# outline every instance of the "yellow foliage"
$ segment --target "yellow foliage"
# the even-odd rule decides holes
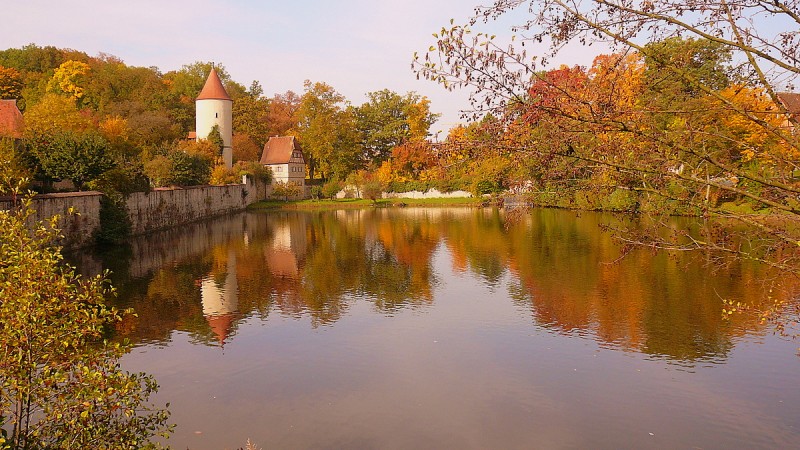
[[[409,128],[410,135],[412,140],[421,140],[427,138],[429,127],[428,119],[430,112],[430,101],[424,96],[419,102],[409,105],[406,110],[407,116],[407,121]]]
[[[233,168],[229,169],[224,165],[216,165],[212,171],[209,184],[214,185],[236,184],[241,182],[241,178]]]
[[[89,64],[72,60],[68,60],[61,64],[55,71],[48,85],[48,91],[54,93],[64,93],[77,100],[84,96],[84,87],[82,86],[85,77],[90,70]]]
[[[88,129],[92,126],[91,118],[81,113],[76,107],[73,101],[65,97],[53,94],[47,94],[37,103],[27,108],[24,115],[26,125],[25,130],[25,134],[27,137],[67,130],[72,131],[82,131]]]
[[[375,175],[380,183],[389,183],[395,181],[403,181],[398,179],[397,180],[397,175],[392,169],[390,161],[384,161],[378,169],[376,170]]]
[[[735,137],[741,148],[740,152],[743,163],[757,158],[763,163],[774,162],[774,158],[786,158],[797,159],[799,155],[796,150],[783,139],[778,138],[772,130],[780,130],[784,119],[778,112],[779,108],[775,105],[763,90],[740,85],[733,84],[720,91],[720,95],[733,105],[731,106],[721,105],[722,101],[715,101],[723,112],[722,120],[727,130]]]
[[[643,75],[646,67],[639,53],[598,55],[588,73],[591,80],[586,93],[595,101],[613,108],[620,113],[632,110],[640,97],[643,87]]]
[[[127,139],[129,130],[127,120],[118,115],[109,117],[108,117],[99,123],[98,127],[102,134],[108,139]]]

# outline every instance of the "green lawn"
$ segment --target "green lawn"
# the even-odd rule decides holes
[[[479,198],[444,198],[422,199],[399,198],[397,199],[380,199],[373,203],[371,200],[361,199],[312,200],[290,201],[265,200],[250,205],[248,209],[334,209],[380,207],[403,206],[479,206],[483,201]]]

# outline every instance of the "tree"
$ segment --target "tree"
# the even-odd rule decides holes
[[[29,139],[38,136],[52,134],[62,131],[72,131],[79,132],[89,129],[92,125],[91,119],[78,110],[73,100],[56,94],[46,94],[37,104],[27,106],[24,116],[25,120],[25,137]]]
[[[192,141],[182,141],[175,144],[165,144],[143,154],[144,166],[144,171],[153,186],[158,187],[174,185],[183,186],[201,185],[209,182],[212,170],[212,166],[218,160],[215,147],[207,141],[196,142]]]
[[[282,182],[277,182],[273,184],[273,189],[272,196],[277,198],[281,198],[285,201],[289,201],[289,198],[295,198],[301,194],[300,189],[298,185],[292,183]]]
[[[71,180],[77,189],[81,190],[85,183],[97,177],[114,166],[114,162],[109,153],[107,141],[101,136],[93,132],[81,133],[66,131],[41,137],[39,141],[33,144],[32,152],[37,158],[41,166],[42,171],[47,177],[57,180]]]
[[[337,180],[331,180],[322,185],[320,192],[321,196],[325,198],[332,199],[341,191],[343,187],[343,183]]]
[[[23,85],[22,79],[20,73],[16,69],[0,66],[0,99],[18,99],[20,96],[22,91]]]
[[[221,155],[223,151],[224,145],[224,141],[221,134],[219,125],[214,124],[211,129],[205,140],[211,144],[215,150],[215,156]]]
[[[270,135],[275,136],[282,136],[291,130],[297,128],[298,122],[297,114],[302,98],[292,91],[288,91],[283,94],[275,94],[270,102],[267,116],[268,128]]]
[[[377,201],[380,197],[381,199],[384,188],[380,182],[376,180],[370,180],[363,185],[362,192],[363,197],[372,200],[374,205]]]
[[[233,158],[234,162],[241,161],[259,161],[261,157],[263,146],[259,146],[249,135],[236,133],[233,136],[232,148],[233,146]]]
[[[19,146],[14,139],[5,137],[0,137],[0,179],[3,183],[0,187],[0,192],[5,192],[21,183],[24,185],[31,176],[31,169],[25,163],[21,154]]]
[[[90,70],[90,66],[84,62],[69,60],[61,64],[55,71],[48,85],[48,91],[53,93],[64,94],[78,102],[84,96],[86,80],[86,77]]]
[[[63,263],[61,255],[54,243],[58,235],[55,217],[47,223],[37,223],[30,229],[33,212],[29,200],[24,200],[18,207],[0,212],[0,281],[3,287],[0,291],[0,430],[0,448],[18,449],[49,448],[142,448],[153,436],[169,434],[168,411],[152,406],[148,397],[159,388],[154,379],[146,374],[125,372],[119,366],[119,359],[128,350],[125,346],[110,344],[103,340],[108,330],[121,320],[122,313],[103,304],[105,296],[113,292],[102,276],[84,279]]]
[[[313,83],[307,80],[305,84],[306,91],[303,96],[297,113],[298,121],[298,133],[303,146],[310,178],[315,178],[318,174],[323,180],[331,177],[344,178],[353,170],[359,167],[361,163],[354,113],[347,105],[345,98],[332,87],[324,83]]]
[[[366,94],[370,100],[356,109],[357,126],[362,137],[366,160],[377,166],[390,157],[392,149],[410,140],[421,140],[427,137],[430,126],[438,116],[430,112],[428,99],[412,92],[402,96],[392,91],[386,89],[381,91],[373,92]]]
[[[658,216],[671,211],[727,219],[708,223],[702,231],[653,229],[634,235],[617,232],[626,249],[641,244],[655,248],[704,251],[710,262],[725,264],[747,259],[761,262],[791,276],[800,275],[800,232],[798,227],[800,184],[794,174],[800,159],[798,120],[779,99],[779,90],[790,88],[799,76],[800,21],[796,1],[698,1],[658,0],[619,2],[608,0],[573,2],[561,0],[500,0],[479,9],[467,24],[442,28],[428,54],[414,56],[418,74],[450,88],[473,87],[474,117],[491,111],[511,127],[511,138],[496,146],[527,159],[571,169],[574,176],[559,178],[576,192],[571,207],[586,207],[586,187],[633,195],[634,209]],[[571,44],[590,44],[601,40],[619,55],[635,55],[647,64],[640,94],[635,101],[599,104],[590,89],[593,83],[591,76],[586,89],[571,90],[548,78],[547,65]],[[472,30],[513,10],[529,12],[520,24],[513,27],[515,35],[500,37]],[[566,101],[548,105],[531,94],[531,89],[544,90],[542,84]],[[550,171],[539,171],[546,183],[555,179]],[[780,304],[766,315],[780,313]],[[537,49],[537,55],[527,55],[530,48]],[[607,90],[620,83],[605,83]],[[719,198],[738,203],[733,207]],[[753,214],[747,211],[760,210],[767,213]]]
[[[247,135],[254,141],[256,146],[261,147],[266,143],[270,134],[270,126],[268,116],[270,105],[269,99],[263,97],[263,90],[258,82],[254,81],[248,91],[235,99],[232,106],[233,124],[233,129],[234,135],[239,134]]]

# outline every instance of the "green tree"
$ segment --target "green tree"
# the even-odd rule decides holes
[[[168,410],[153,407],[148,398],[158,387],[154,379],[147,374],[124,372],[119,365],[119,358],[127,351],[127,347],[107,343],[104,338],[112,327],[121,320],[122,313],[104,305],[104,297],[113,292],[102,277],[82,278],[64,263],[55,242],[59,232],[55,229],[57,218],[28,228],[33,212],[27,199],[15,209],[0,211],[0,364],[0,448],[19,449],[60,448],[135,449],[145,447],[153,436],[169,434]]]
[[[233,127],[234,134],[243,134],[249,136],[259,148],[263,148],[270,135],[268,115],[270,106],[270,102],[268,98],[263,97],[263,90],[258,82],[254,81],[249,89],[242,95],[236,98],[232,105]]]
[[[362,144],[365,154],[365,159],[377,166],[390,157],[392,149],[412,139],[417,140],[425,139],[428,135],[429,128],[439,115],[430,113],[428,99],[412,92],[403,96],[387,89],[381,91],[368,93],[368,101],[356,109],[357,127],[362,136]]]
[[[207,142],[181,142],[173,145],[163,145],[143,154],[144,162],[144,171],[153,186],[160,187],[173,185],[186,186],[208,184],[211,176],[212,166],[215,160],[214,154],[215,150],[212,145]]]
[[[95,132],[79,133],[67,131],[43,137],[35,144],[32,150],[39,162],[43,173],[52,179],[59,180],[70,179],[78,190],[82,190],[85,183],[97,177],[114,166],[114,162],[109,153],[107,140]]]
[[[297,113],[298,121],[298,134],[303,146],[310,178],[318,177],[326,180],[331,177],[344,178],[353,170],[362,165],[354,114],[351,108],[347,107],[346,99],[332,87],[324,83],[313,83],[307,80],[305,84],[305,90]]]
[[[224,147],[224,141],[221,134],[219,125],[213,125],[206,139],[213,147],[216,151],[216,155],[221,155]]]

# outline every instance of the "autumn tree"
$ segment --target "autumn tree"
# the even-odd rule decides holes
[[[271,136],[281,136],[286,135],[288,131],[297,128],[298,124],[298,120],[297,113],[299,109],[302,98],[292,91],[288,91],[283,94],[275,94],[270,101],[268,115],[267,113],[268,129]]]
[[[258,145],[249,135],[235,133],[233,136],[232,148],[233,146],[233,161],[259,161],[262,153],[263,147]]]
[[[430,112],[428,99],[412,92],[403,96],[387,89],[368,93],[368,101],[355,110],[358,129],[362,136],[362,144],[365,154],[365,159],[377,166],[388,159],[391,154],[392,149],[410,140],[421,140],[427,138],[430,126],[439,116]]]
[[[0,66],[0,99],[16,99],[20,97],[23,86],[22,77],[17,69]]]
[[[113,448],[132,449],[155,445],[148,442],[155,436],[167,436],[171,428],[168,423],[169,412],[150,403],[150,396],[158,390],[157,382],[147,374],[126,372],[120,368],[119,361],[128,349],[124,346],[106,343],[104,337],[108,330],[122,320],[123,313],[105,305],[105,298],[114,292],[103,277],[81,278],[65,263],[55,242],[58,236],[57,217],[45,223],[33,222],[34,211],[28,198],[15,207],[0,213],[0,285],[0,365],[0,449],[60,448]]]
[[[269,99],[263,96],[263,90],[258,82],[254,81],[245,93],[235,98],[232,108],[233,124],[233,130],[234,134],[239,134],[248,136],[254,143],[257,147],[263,147],[270,135],[270,125],[268,116],[270,108],[270,103]]]
[[[348,106],[345,98],[332,87],[324,83],[313,83],[307,80],[305,84],[305,91],[297,111],[298,123],[298,134],[303,146],[310,178],[318,177],[324,179],[334,177],[342,179],[361,164],[354,112]]]
[[[437,34],[433,52],[416,58],[419,73],[452,89],[470,86],[476,89],[472,104],[480,111],[492,110],[509,122],[518,121],[520,114],[506,115],[506,111],[524,111],[551,117],[551,123],[562,124],[548,133],[549,142],[536,138],[536,133],[516,133],[523,138],[507,145],[518,154],[543,155],[607,167],[634,177],[628,187],[641,194],[693,208],[704,214],[731,218],[748,226],[752,245],[745,249],[714,238],[665,241],[654,233],[630,239],[670,247],[681,241],[688,248],[714,249],[716,255],[759,259],[794,273],[800,271],[794,259],[798,238],[795,227],[782,224],[793,223],[800,212],[794,199],[800,191],[792,175],[800,146],[795,135],[765,117],[778,114],[797,124],[776,96],[780,87],[788,85],[800,75],[796,55],[800,40],[796,31],[800,22],[794,2],[701,1],[688,3],[672,0],[617,2],[602,0],[575,3],[558,0],[502,0],[478,9],[468,24],[445,27]],[[568,100],[565,107],[544,108],[529,91],[543,80],[543,69],[571,43],[587,43],[600,40],[611,46],[618,54],[638,53],[651,71],[645,77],[646,91],[627,116],[606,113],[584,90],[570,91],[550,82],[551,88]],[[734,116],[753,124],[793,151],[782,151],[768,170],[744,165],[732,148],[741,145],[743,136],[730,133],[723,125]],[[788,222],[734,212],[706,200],[709,190],[727,193],[785,216]],[[514,28],[515,36],[495,36],[471,30],[512,11],[528,10],[528,16]],[[767,110],[751,110],[724,93],[726,86],[734,83],[762,91],[771,104]],[[637,143],[610,158],[598,149],[596,136]],[[752,24],[765,21],[775,25],[765,29]],[[542,131],[532,126],[529,131]]]
[[[25,135],[27,139],[37,135],[51,134],[61,131],[83,131],[92,127],[91,117],[81,113],[76,106],[74,101],[66,97],[54,94],[48,94],[35,104],[27,108],[24,115],[25,121]]]
[[[48,91],[59,94],[63,94],[77,101],[83,98],[85,91],[86,79],[90,69],[89,65],[81,61],[68,60],[60,65],[55,71],[48,85]]]

